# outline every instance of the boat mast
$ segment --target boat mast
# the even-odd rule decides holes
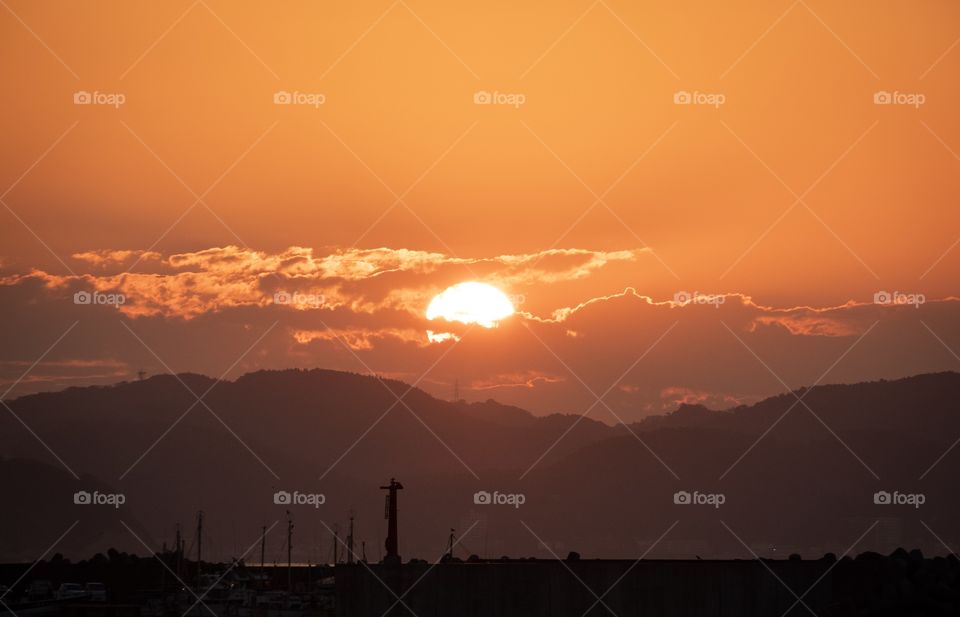
[[[347,538],[347,564],[354,564],[354,516],[352,512],[349,519],[350,526],[349,527],[349,532]]]
[[[197,589],[200,589],[201,583],[202,544],[202,538],[203,526],[204,512],[200,510],[197,517]]]
[[[287,511],[288,516],[287,535],[288,570],[288,592],[292,592],[292,540],[294,525],[289,511]]]

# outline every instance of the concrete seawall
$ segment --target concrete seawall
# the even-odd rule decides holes
[[[542,617],[579,617],[615,613],[617,617],[684,616],[773,616],[811,614],[799,603],[788,613],[796,598],[783,584],[789,585],[816,613],[836,607],[834,580],[841,569],[849,572],[848,563],[842,563],[824,577],[832,561],[663,561],[587,560],[576,561],[518,560],[471,563],[407,564],[397,567],[352,565],[336,567],[337,616],[348,617],[414,614],[418,617]],[[594,594],[601,596],[608,609],[598,603]]]

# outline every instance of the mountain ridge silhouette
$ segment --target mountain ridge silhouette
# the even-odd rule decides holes
[[[960,512],[950,481],[960,466],[950,454],[935,462],[960,435],[960,417],[953,411],[960,396],[960,373],[932,373],[895,380],[818,386],[723,410],[689,405],[624,426],[572,414],[538,415],[490,399],[482,402],[443,401],[399,381],[323,369],[251,372],[229,382],[194,374],[157,375],[145,380],[27,395],[8,403],[36,434],[87,482],[128,495],[121,515],[140,525],[153,544],[171,540],[174,522],[189,528],[198,508],[208,513],[212,554],[226,556],[255,541],[260,526],[283,518],[285,510],[271,501],[277,489],[322,492],[328,499],[321,510],[294,508],[293,515],[335,524],[355,509],[370,547],[379,546],[382,505],[379,484],[395,475],[403,480],[404,554],[428,558],[450,527],[468,528],[471,521],[482,521],[481,553],[521,555],[542,552],[537,540],[519,523],[521,516],[542,538],[589,556],[636,556],[642,539],[653,539],[675,519],[685,521],[660,547],[665,555],[729,555],[743,549],[718,522],[720,518],[762,543],[841,552],[875,519],[898,519],[876,538],[878,552],[889,552],[881,543],[892,538],[935,552],[936,544],[919,519],[934,527]],[[48,545],[73,520],[102,512],[73,506],[65,488],[84,488],[67,475],[48,491],[64,505],[59,520],[30,521],[10,559]],[[0,452],[6,457],[60,465],[10,414],[0,417]],[[928,493],[927,505],[920,512],[874,506],[871,495],[882,488]],[[677,490],[725,493],[727,502],[720,510],[677,506],[671,499]],[[523,509],[476,506],[471,496],[478,490],[525,493]],[[326,529],[315,520],[297,525],[316,539],[297,546],[331,546]],[[236,529],[237,541],[228,541],[225,529]],[[96,528],[107,524],[94,516],[89,524]]]

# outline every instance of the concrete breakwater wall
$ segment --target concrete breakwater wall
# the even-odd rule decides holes
[[[839,571],[850,564],[842,563],[824,577],[832,561],[657,561],[599,560],[559,561],[543,560],[441,563],[431,568],[430,564],[416,563],[399,566],[369,565],[336,566],[337,615],[342,617],[414,614],[418,617],[577,617],[615,614],[619,617],[684,616],[773,616],[810,614],[785,585],[789,586],[814,611],[828,615],[837,604],[834,586]]]

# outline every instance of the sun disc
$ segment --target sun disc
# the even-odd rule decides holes
[[[513,314],[514,308],[510,300],[502,291],[491,285],[484,283],[470,281],[453,285],[434,297],[427,308],[426,316],[430,321],[438,318],[468,324],[477,324],[487,328],[495,327],[499,321]]]

